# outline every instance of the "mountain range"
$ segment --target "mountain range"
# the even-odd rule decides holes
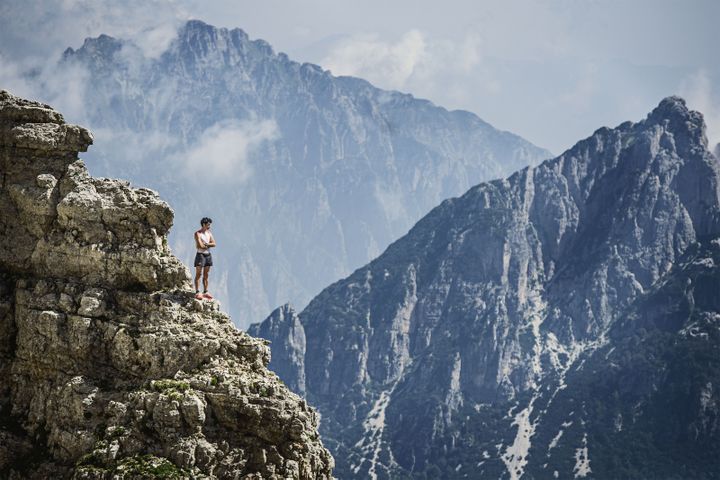
[[[252,40],[240,29],[227,30],[193,20],[182,26],[168,48],[158,56],[148,56],[132,42],[103,35],[87,39],[79,49],[68,48],[61,63],[81,85],[82,120],[95,134],[95,145],[85,157],[92,174],[126,178],[159,191],[178,213],[170,242],[178,256],[189,264],[194,255],[192,237],[202,216],[213,217],[218,245],[211,287],[241,327],[264,318],[273,306],[287,302],[302,306],[328,284],[370,260],[443,199],[460,194],[478,182],[504,176],[549,157],[549,153],[508,132],[499,131],[470,112],[447,110],[404,93],[382,90],[359,78],[336,77],[316,65],[296,63],[261,40]]]
[[[270,366],[292,388],[320,410],[323,441],[335,456],[337,478],[657,478],[717,478],[720,462],[720,162],[708,149],[703,118],[677,97],[667,97],[642,121],[601,129],[556,158],[519,170],[505,179],[478,184],[459,197],[445,200],[373,261],[322,291],[298,314],[287,304],[248,331],[272,341],[273,359]]]

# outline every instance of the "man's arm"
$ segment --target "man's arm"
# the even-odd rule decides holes
[[[207,245],[207,248],[214,247],[216,246],[215,239],[214,241],[214,237],[211,232],[209,242],[205,245]]]
[[[196,231],[194,235],[196,246],[197,249],[202,249],[206,248],[203,244],[200,238],[199,231]]]

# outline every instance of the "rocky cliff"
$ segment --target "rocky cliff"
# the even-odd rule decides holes
[[[720,338],[718,308],[720,277],[717,267],[720,232],[720,165],[708,149],[702,115],[688,110],[681,98],[666,98],[644,121],[600,129],[559,157],[501,180],[477,185],[461,197],[445,201],[374,261],[324,290],[299,315],[299,322],[279,326],[277,315],[250,330],[272,340],[278,358],[304,359],[271,367],[304,388],[308,399],[323,415],[322,433],[339,461],[336,474],[343,478],[559,478],[594,476],[601,478],[710,478],[718,472],[720,397]],[[306,337],[305,352],[281,334]]]
[[[125,181],[91,178],[77,155],[93,142],[88,130],[65,122],[61,115],[46,105],[23,100],[2,91],[0,95],[0,400],[0,478],[64,478],[87,479],[132,478],[330,478],[333,461],[318,439],[316,413],[266,369],[270,353],[265,343],[237,330],[216,303],[195,301],[189,288],[187,269],[169,251],[166,236],[173,222],[173,211],[152,190],[131,188]]]
[[[381,90],[358,78],[336,77],[316,65],[295,62],[262,40],[251,40],[243,30],[218,28],[192,20],[180,28],[178,35],[163,54],[149,59],[132,42],[105,36],[87,39],[81,47],[66,51],[62,64],[87,77],[80,99],[99,146],[87,158],[92,171],[107,176],[127,178],[157,190],[178,207],[176,237],[169,237],[176,253],[189,262],[193,254],[191,236],[202,216],[211,215],[218,238],[215,292],[237,320],[260,321],[276,306],[287,302],[303,306],[324,287],[371,260],[443,199],[459,195],[478,182],[503,177],[524,166],[549,158],[550,154],[515,135],[497,130],[470,112],[450,111],[406,94]]]

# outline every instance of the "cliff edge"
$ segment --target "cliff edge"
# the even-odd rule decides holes
[[[331,478],[333,459],[319,441],[317,414],[266,368],[270,356],[267,344],[236,329],[216,303],[193,300],[187,270],[168,248],[166,238],[173,221],[173,210],[151,190],[133,188],[125,181],[92,178],[77,155],[92,143],[92,135],[82,127],[66,124],[62,115],[46,105],[24,100],[0,90],[0,335],[0,477],[100,479],[119,478]]]

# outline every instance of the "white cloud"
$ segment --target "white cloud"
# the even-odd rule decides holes
[[[502,85],[497,78],[492,65],[485,61],[484,41],[481,35],[471,29],[452,37],[435,37],[428,39],[426,53],[406,85],[406,89],[422,97],[428,98],[448,108],[469,108],[473,96],[484,95],[493,96],[502,92]]]
[[[701,69],[697,71],[683,80],[680,87],[680,94],[687,102],[689,108],[701,112],[704,116],[707,127],[707,135],[711,151],[720,141],[720,99],[714,91],[711,79],[707,72]]]
[[[30,96],[34,93],[28,84],[27,80],[24,79],[22,73],[25,69],[22,65],[11,60],[1,53],[0,54],[0,88],[7,90],[16,95],[25,97]]]
[[[417,96],[431,99],[450,108],[466,108],[470,97],[479,93],[494,95],[500,92],[502,87],[488,64],[484,62],[484,42],[481,35],[472,29],[444,37],[430,35],[412,28],[395,41],[382,39],[378,33],[368,33],[327,40],[326,53],[319,63],[336,75],[349,75],[364,78],[380,88],[410,92]]]
[[[94,37],[102,34],[134,40],[148,57],[157,57],[169,44],[169,40],[181,24],[191,16],[179,2],[158,0],[127,0],[123,2],[108,0],[65,0],[61,2],[49,2],[42,0],[4,0],[0,6],[0,50],[6,57],[16,61],[29,57],[37,57],[41,61],[56,61],[62,51],[69,47],[78,48],[87,37]]]
[[[198,142],[188,148],[179,158],[187,175],[197,178],[209,177],[219,181],[229,181],[239,184],[245,182],[252,176],[253,168],[249,161],[249,154],[265,142],[270,141],[277,137],[277,126],[274,121],[266,120],[257,122],[247,121],[228,120],[216,124],[204,131]]]
[[[62,112],[67,121],[74,123],[87,123],[84,98],[87,80],[89,76],[86,69],[78,65],[61,65],[55,62],[47,63],[36,62],[36,57],[25,61],[15,61],[0,54],[0,87],[15,95],[47,103],[57,110]]]
[[[177,34],[177,28],[189,16],[176,2],[157,0],[130,0],[120,3],[107,0],[65,0],[58,2],[48,2],[41,0],[4,0],[0,5],[0,87],[9,90],[13,94],[48,103],[63,113],[68,121],[89,125],[85,111],[85,89],[88,73],[78,65],[60,64],[61,54],[67,47],[80,48],[85,38],[106,34],[134,42],[137,47],[122,49],[129,66],[139,66],[144,58],[156,58],[165,51]]]
[[[460,61],[458,62],[461,69],[466,72],[470,71],[480,63],[482,56],[481,48],[482,44],[481,38],[477,33],[471,32],[465,35],[465,37],[461,43],[458,52]]]
[[[140,48],[146,58],[155,59],[159,57],[165,52],[175,38],[177,38],[178,29],[178,25],[174,23],[166,23],[150,27],[143,30],[130,37],[135,44]]]
[[[84,67],[77,65],[63,65],[53,64],[42,72],[41,77],[42,90],[37,95],[47,95],[48,102],[57,110],[62,112],[68,121],[84,124],[88,123],[85,98],[86,92],[86,85],[89,79],[89,72]]]
[[[140,164],[153,161],[163,157],[172,151],[176,151],[181,144],[180,139],[167,133],[151,130],[140,133],[128,129],[122,130],[103,128],[91,128],[94,138],[95,149],[103,152],[92,152],[100,154],[104,153],[109,154],[113,152],[112,157],[121,158],[116,152],[121,152],[126,164]]]
[[[411,30],[406,33],[395,43],[382,41],[377,34],[362,34],[343,39],[333,47],[331,51],[321,63],[335,75],[348,75],[362,77],[387,88],[398,89],[402,88],[413,73],[425,54],[426,44],[422,34],[416,30]]]

